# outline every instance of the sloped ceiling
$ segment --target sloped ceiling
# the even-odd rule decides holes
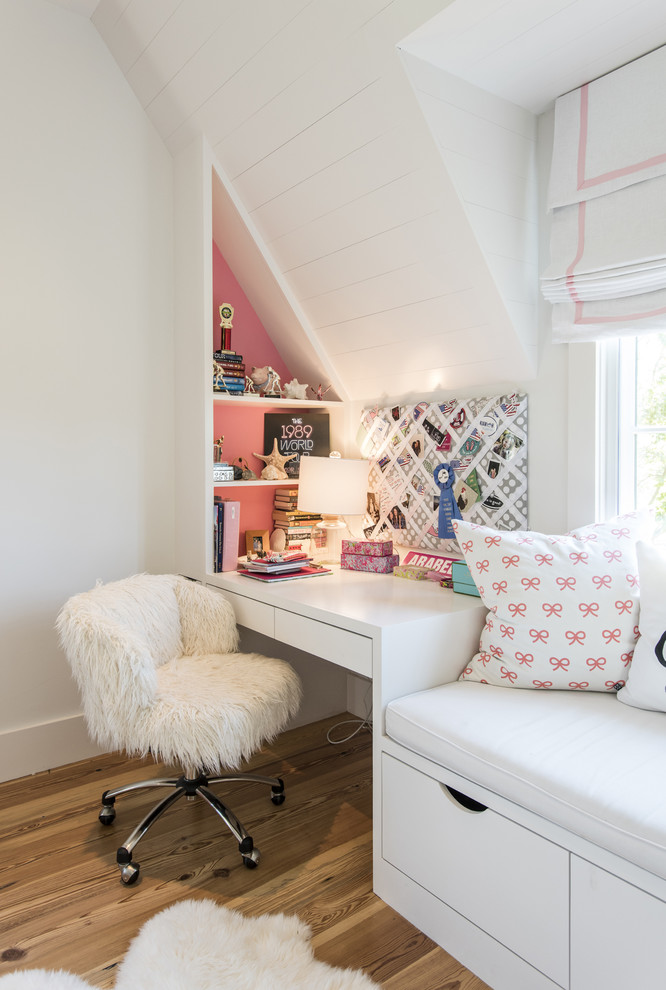
[[[412,392],[457,389],[532,378],[536,371],[536,212],[533,109],[517,111],[514,90],[480,98],[502,76],[501,57],[489,42],[500,23],[504,48],[513,40],[511,65],[522,58],[516,44],[534,9],[598,8],[602,0],[454,0],[200,0],[100,0],[90,17],[167,146],[175,155],[201,133],[212,147],[223,181],[260,251],[293,303],[299,330],[328,364],[343,396],[371,401]],[[259,313],[262,309],[257,280],[243,278],[246,264],[221,230],[216,240]],[[470,151],[468,123],[478,121],[481,102],[487,118],[476,136],[491,145]],[[466,70],[476,59],[475,30],[485,42],[486,74]],[[500,179],[488,167],[497,152],[501,159]],[[522,57],[533,61],[533,46],[523,44]],[[603,0],[603,10],[631,5]],[[63,5],[85,4],[87,0],[62,0]],[[643,9],[654,6],[650,0],[631,6]],[[509,121],[510,141],[501,140]]]

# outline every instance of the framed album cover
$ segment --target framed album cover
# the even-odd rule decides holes
[[[302,413],[265,413],[264,418],[264,451],[273,450],[273,441],[277,440],[279,454],[284,456],[294,454],[298,455],[284,464],[284,469],[289,478],[299,478],[299,464],[301,456],[328,456],[330,452],[330,434],[329,415],[325,412],[306,412]]]

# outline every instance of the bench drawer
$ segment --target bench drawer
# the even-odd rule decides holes
[[[372,640],[368,637],[282,609],[276,607],[274,638],[280,641],[304,651],[333,662],[367,678],[372,678]]]
[[[382,758],[382,852],[383,858],[561,986],[568,986],[569,852],[487,808],[467,809],[438,781],[385,753]]]
[[[586,990],[590,987],[599,987],[605,990],[624,990],[628,987],[655,988],[664,986],[664,932],[666,928],[666,903],[656,897],[576,856],[572,856],[571,969],[571,990]]]

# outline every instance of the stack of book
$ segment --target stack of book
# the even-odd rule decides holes
[[[301,512],[297,509],[298,493],[298,488],[277,488],[274,499],[274,507],[272,515],[274,528],[284,530],[287,550],[306,550],[309,545],[316,523],[322,520],[321,514]]]
[[[215,391],[226,391],[235,394],[245,392],[245,366],[242,355],[238,354],[232,350],[215,350],[214,359],[224,372],[222,377],[215,386]]]
[[[330,573],[328,569],[312,565],[312,558],[301,552],[285,552],[281,554],[273,553],[264,558],[250,559],[239,568],[239,574],[266,582],[288,580],[297,578],[312,577]]]

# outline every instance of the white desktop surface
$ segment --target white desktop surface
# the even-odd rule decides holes
[[[266,584],[231,571],[208,576],[208,584],[227,594],[232,602],[239,625],[346,668],[350,672],[373,680],[375,710],[400,693],[407,667],[414,675],[416,667],[422,671],[425,682],[430,683],[440,668],[445,676],[450,662],[463,650],[470,658],[476,651],[486,611],[479,598],[455,593],[432,581],[417,581],[386,575],[345,570],[333,565],[329,575]]]
[[[432,581],[415,581],[388,575],[345,570],[335,565],[330,565],[331,574],[270,584],[245,577],[235,572],[218,573],[207,578],[208,584],[229,592],[365,635],[444,614],[482,608],[479,598],[454,593]]]

